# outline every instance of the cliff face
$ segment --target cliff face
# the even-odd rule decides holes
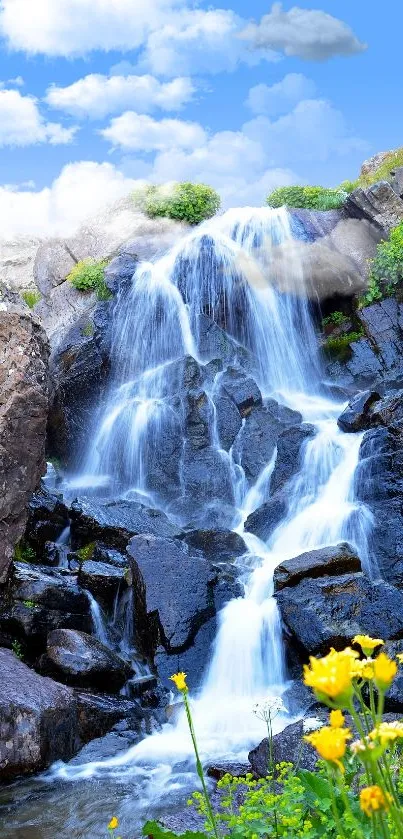
[[[23,535],[27,519],[27,507],[29,499],[45,470],[45,447],[48,401],[48,381],[47,377],[48,345],[44,330],[36,320],[32,318],[27,307],[21,305],[18,297],[3,292],[0,301],[0,468],[1,482],[0,505],[0,583],[4,583],[12,558],[15,545]]]

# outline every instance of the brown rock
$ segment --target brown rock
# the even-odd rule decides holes
[[[0,582],[4,584],[13,554],[14,547],[23,534],[27,519],[27,505],[29,498],[46,469],[45,458],[45,445],[48,402],[48,343],[43,329],[16,296],[0,288],[0,473],[1,477],[0,494]]]

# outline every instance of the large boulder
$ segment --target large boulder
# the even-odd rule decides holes
[[[380,181],[367,188],[359,188],[350,193],[346,201],[345,209],[350,217],[370,221],[373,225],[379,229],[382,234],[388,235],[391,230],[403,220],[403,202],[396,193],[390,184],[386,181]]]
[[[296,764],[300,767],[310,771],[314,771],[318,758],[313,748],[303,740],[304,730],[303,722],[302,720],[287,726],[281,733],[273,736],[273,755],[274,763],[277,764],[284,762]],[[248,758],[252,768],[253,773],[260,778],[266,778],[270,770],[270,750],[268,738],[265,738],[260,744],[249,753]]]
[[[69,526],[69,512],[63,501],[63,496],[55,491],[48,490],[42,481],[39,489],[33,494],[29,502],[29,513],[26,531],[26,538],[34,550],[39,556],[43,555],[46,542],[56,542],[65,528]]]
[[[9,650],[0,649],[0,726],[1,730],[0,747],[0,780],[9,781],[22,774],[37,772],[43,769],[55,760],[69,760],[76,750],[77,719],[77,704],[72,690],[39,675],[30,669]]]
[[[382,581],[373,583],[361,573],[349,574],[340,576],[305,579],[293,587],[287,587],[278,592],[277,601],[282,617],[297,644],[303,648],[305,655],[327,653],[331,646],[340,649],[351,643],[351,639],[357,634],[368,634],[388,640],[403,638],[403,594],[397,589]]]
[[[118,692],[123,686],[131,674],[131,667],[125,662],[113,651],[109,649],[92,636],[85,633],[69,629],[58,629],[49,633],[47,640],[46,654],[41,661],[41,667],[59,680],[68,684],[80,687],[93,688],[110,693]]]
[[[337,575],[361,571],[361,562],[355,551],[346,543],[310,551],[288,560],[278,565],[274,572],[274,587],[276,592],[286,587],[296,585],[305,578],[312,578]]]
[[[244,469],[248,481],[254,482],[269,463],[274,453],[280,434],[291,426],[298,425],[302,418],[299,413],[279,405],[275,400],[270,399],[262,406],[258,405],[251,410],[245,420],[234,446],[234,456]]]
[[[355,432],[366,429],[369,424],[369,414],[372,404],[381,398],[377,392],[368,390],[358,394],[351,400],[338,419],[338,424],[341,429],[346,432]]]
[[[302,464],[303,452],[306,441],[315,436],[316,432],[314,426],[307,423],[302,423],[304,424],[291,426],[280,434],[277,443],[277,453],[275,467],[271,477],[270,490],[273,494],[282,489],[299,470]]]
[[[129,567],[121,567],[92,559],[80,563],[78,578],[79,585],[91,592],[98,602],[105,608],[111,608],[115,600],[118,593],[122,592],[127,588]]]
[[[138,502],[122,500],[100,502],[86,498],[80,498],[71,506],[71,513],[72,523],[71,528],[73,543],[76,547],[82,547],[94,542],[99,541],[110,547],[124,551],[129,541],[133,536],[143,533],[147,533],[162,537],[171,538],[180,535],[179,529],[171,523],[165,514],[158,510],[148,508]]]
[[[285,517],[288,510],[289,502],[289,496],[284,488],[276,493],[249,515],[245,523],[245,531],[253,534],[257,536],[263,541],[267,541],[276,528]]]
[[[45,333],[38,323],[30,314],[28,308],[16,302],[16,297],[0,290],[0,471],[2,478],[0,501],[0,584],[5,582],[15,546],[24,533],[28,513],[27,509],[29,498],[46,470],[45,457],[46,428],[48,405],[48,347]]]

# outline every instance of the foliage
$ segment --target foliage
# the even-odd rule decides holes
[[[78,291],[85,292],[95,291],[99,300],[109,300],[112,296],[108,288],[105,281],[105,269],[108,264],[107,260],[97,261],[90,259],[80,261],[76,264],[67,277],[67,279]]]
[[[217,192],[211,187],[204,184],[185,182],[161,186],[150,185],[144,190],[136,192],[133,197],[138,206],[151,218],[164,217],[187,222],[192,225],[198,224],[216,214],[220,207],[220,198]]]
[[[337,358],[341,360],[347,360],[351,355],[351,343],[360,339],[364,335],[363,330],[358,331],[352,331],[333,338],[334,337],[330,337],[323,343],[323,349],[330,357]]]
[[[33,609],[37,608],[37,604],[33,601],[31,600],[24,600],[23,603],[23,605],[30,609]]]
[[[341,188],[332,189],[319,186],[290,186],[277,188],[267,198],[267,203],[270,207],[277,208],[283,206],[295,208],[302,208],[314,210],[325,210],[338,209],[342,207],[347,197],[347,192]]]
[[[33,309],[36,304],[40,301],[41,295],[38,289],[28,289],[21,292],[21,296],[24,301],[29,308]]]
[[[91,559],[93,555],[95,550],[96,544],[95,542],[91,542],[81,548],[76,552],[80,562],[83,562]]]
[[[391,173],[394,169],[403,165],[403,147],[401,147],[396,150],[391,152],[384,160],[376,170],[365,175],[360,175],[359,182],[359,186],[366,187],[383,180],[389,181],[391,178]]]
[[[36,561],[36,555],[34,550],[22,540],[15,546],[14,553],[14,562],[27,563],[31,563]]]
[[[16,639],[14,639],[12,643],[11,648],[15,655],[22,661],[24,657],[21,643]]]
[[[371,278],[380,283],[386,283],[386,288],[389,294],[403,281],[403,222],[392,230],[390,234],[389,239],[378,244],[376,257],[372,260],[371,267]]]
[[[92,322],[88,322],[83,328],[82,331],[82,335],[85,337],[92,337],[94,333],[94,326]]]
[[[329,315],[324,318],[322,322],[323,326],[340,326],[344,324],[349,319],[346,315],[340,311],[334,311]]]
[[[221,795],[212,822],[210,798],[205,790],[194,794],[191,802],[205,819],[204,832],[188,832],[178,835],[155,822],[147,822],[142,834],[150,839],[205,839],[213,837],[233,839],[296,839],[300,837],[311,839],[403,839],[403,783],[399,747],[403,740],[403,721],[384,722],[383,716],[385,697],[398,672],[398,663],[403,664],[403,652],[392,659],[384,652],[375,653],[384,643],[382,639],[357,634],[352,641],[353,646],[338,652],[333,649],[323,658],[310,657],[310,663],[304,667],[304,681],[313,691],[317,701],[324,703],[330,710],[328,724],[303,737],[316,751],[319,758],[314,772],[296,768],[290,763],[277,764],[266,778],[256,779],[251,773],[240,779],[226,774],[218,784]],[[198,753],[187,695],[186,675],[181,673],[172,677],[185,700],[197,760]],[[268,722],[269,739],[271,735],[271,710],[274,706],[270,702],[263,718]],[[345,711],[350,716],[356,732],[346,725]]]
[[[358,177],[357,179],[353,181],[349,180],[345,180],[339,185],[338,189],[343,191],[349,194],[359,187],[360,185],[360,181]]]

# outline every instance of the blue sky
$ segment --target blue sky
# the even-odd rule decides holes
[[[357,175],[363,159],[375,152],[403,145],[401,81],[396,69],[400,53],[403,10],[400,0],[387,0],[381,5],[362,0],[326,0],[274,3],[263,0],[217,0],[216,4],[177,0],[0,0],[0,214],[4,234],[67,233],[102,204],[124,195],[139,181],[203,180],[219,189],[225,206],[262,204],[268,191],[281,184],[304,182],[332,185]]]

